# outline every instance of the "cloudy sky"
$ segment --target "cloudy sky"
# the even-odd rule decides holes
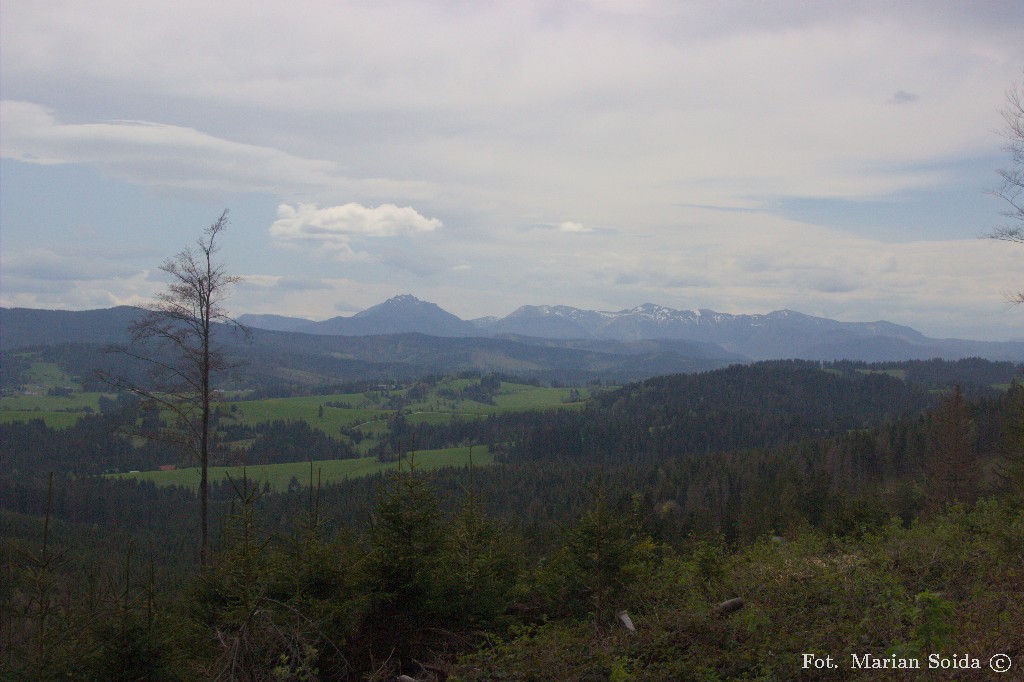
[[[1001,201],[988,195],[1009,160],[998,134],[1006,90],[1024,77],[1024,4],[1017,0],[977,2],[615,2],[260,2],[5,0],[0,25],[0,248],[0,303],[5,306],[82,309],[143,302],[162,287],[159,264],[188,244],[227,207],[232,221],[220,254],[230,271],[246,277],[229,301],[233,312],[275,313],[321,319],[360,310],[399,293],[412,293],[465,318],[506,314],[523,304],[561,304],[612,311],[650,302],[681,309],[706,308],[732,313],[761,313],[786,308],[848,321],[891,320],[939,337],[1024,339],[1024,309],[1006,304],[1008,293],[1024,287],[1024,247],[978,238],[1000,223]]]

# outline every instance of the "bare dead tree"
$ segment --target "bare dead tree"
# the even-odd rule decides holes
[[[224,303],[230,290],[242,278],[227,273],[223,265],[214,259],[219,248],[218,239],[229,223],[226,209],[217,221],[204,230],[194,247],[188,247],[166,261],[159,267],[171,280],[164,292],[158,294],[154,302],[146,306],[146,313],[130,326],[131,344],[116,350],[140,361],[149,369],[149,381],[144,385],[118,378],[111,382],[117,387],[139,396],[145,404],[172,418],[173,424],[156,432],[142,433],[145,437],[174,442],[187,448],[199,462],[201,473],[199,490],[200,504],[200,565],[206,567],[209,551],[208,524],[208,469],[211,444],[211,407],[214,401],[212,378],[232,366],[223,349],[214,338],[218,330],[226,326],[247,333],[243,327],[228,315]]]
[[[1006,202],[1007,207],[1002,213],[1009,221],[987,235],[989,238],[1024,244],[1024,79],[1010,88],[1006,94],[1006,105],[1002,112],[1004,123],[1002,134],[1007,141],[1003,149],[1011,154],[1011,165],[998,171],[1003,183],[992,193]],[[1011,303],[1024,304],[1024,289],[1010,296]]]

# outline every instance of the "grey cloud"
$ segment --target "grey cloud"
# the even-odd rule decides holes
[[[663,286],[670,288],[677,288],[681,289],[690,288],[704,288],[712,285],[712,281],[708,278],[697,276],[692,277],[672,279],[665,282]]]
[[[428,254],[419,254],[393,251],[382,256],[382,261],[387,265],[393,268],[414,274],[419,277],[429,277],[450,270],[450,264]]]
[[[806,283],[809,288],[815,291],[828,294],[848,293],[860,289],[856,284],[841,276],[831,277],[824,275],[816,278],[810,278]]]
[[[10,276],[14,273],[4,273],[4,289],[18,292],[19,295],[50,295],[56,297],[52,300],[56,301],[75,292],[78,288],[77,281],[65,279],[41,279],[33,277]]]
[[[919,100],[919,96],[913,93],[903,90],[898,90],[889,101],[890,104],[899,105],[913,103]]]
[[[277,282],[276,286],[282,289],[296,291],[323,290],[333,288],[319,279],[313,279],[301,277],[283,277]]]
[[[113,263],[100,259],[66,255],[47,249],[38,249],[19,253],[3,260],[4,277],[15,275],[25,279],[60,281],[90,281],[129,277],[140,272],[137,268]]]

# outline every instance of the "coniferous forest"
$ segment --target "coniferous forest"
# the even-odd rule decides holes
[[[1019,666],[1024,649],[1024,389],[1012,364],[972,360],[870,364],[773,361],[653,379],[572,394],[572,407],[490,412],[471,418],[428,420],[400,406],[439,387],[444,400],[492,401],[515,377],[465,376],[456,385],[436,376],[391,387],[392,411],[366,452],[400,464],[388,472],[323,485],[313,464],[283,490],[242,473],[213,481],[210,491],[211,560],[200,570],[195,490],[103,474],[151,470],[180,456],[173,443],[138,437],[139,427],[168,417],[125,395],[104,399],[101,409],[61,429],[36,418],[1,424],[2,668],[6,679],[210,680],[489,680],[892,679],[890,665],[918,663],[936,678],[961,679],[1002,653]],[[361,436],[329,436],[306,421],[282,419],[255,426],[233,422],[225,408],[216,412],[216,434],[248,445],[248,464],[353,458]],[[425,470],[417,465],[416,451],[470,445],[487,464]],[[239,457],[223,442],[214,442],[214,461]]]

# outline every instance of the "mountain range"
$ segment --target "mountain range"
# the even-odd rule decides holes
[[[430,373],[495,371],[560,381],[635,380],[658,375],[695,372],[755,360],[779,359],[887,361],[978,358],[1024,363],[1024,343],[929,338],[911,328],[886,322],[860,323],[841,322],[786,310],[760,315],[733,315],[707,310],[680,310],[649,304],[615,312],[584,310],[567,306],[523,306],[506,317],[463,320],[432,303],[403,294],[352,316],[320,321],[273,315],[241,315],[239,321],[252,329],[248,339],[225,333],[222,338],[232,355],[245,359],[240,382],[245,385],[315,384],[379,378],[412,378]],[[139,308],[123,307],[85,311],[63,311],[0,307],[0,350],[7,352],[30,348],[50,348],[47,357],[75,359],[76,374],[86,376],[109,360],[102,347],[129,342],[128,324],[143,313]]]
[[[705,344],[704,353],[717,346],[718,355],[754,360],[793,358],[816,360],[852,359],[873,362],[917,359],[982,357],[994,360],[1024,361],[1024,342],[996,342],[930,338],[909,327],[887,322],[843,322],[787,310],[761,314],[733,315],[705,309],[678,310],[649,303],[616,312],[587,310],[566,306],[523,306],[503,318],[489,317],[463,320],[432,303],[402,294],[349,317],[337,317],[320,322],[299,318],[268,315],[242,315],[238,320],[251,327],[309,334],[364,336],[413,332],[442,337],[493,337],[527,341],[536,344],[536,340],[640,342],[645,341],[678,341]]]
[[[500,372],[550,381],[583,382],[594,380],[630,381],[658,375],[698,372],[745,361],[713,344],[672,340],[627,342],[596,340],[566,340],[505,336],[490,338],[471,328],[469,336],[457,337],[438,334],[437,320],[452,322],[440,308],[427,304],[418,308],[434,314],[406,317],[383,314],[396,306],[383,305],[355,322],[375,331],[423,328],[435,331],[433,335],[411,331],[344,335],[287,331],[293,325],[308,325],[311,321],[280,317],[242,316],[251,326],[249,335],[235,334],[218,326],[216,334],[228,355],[240,361],[231,379],[236,386],[313,385],[380,379],[411,379],[430,374],[453,372]],[[86,379],[98,371],[125,373],[122,355],[105,351],[109,346],[129,343],[129,324],[144,313],[139,308],[123,307],[82,311],[63,311],[0,307],[0,366],[5,366],[6,358],[28,350],[38,358],[59,363],[68,373]],[[8,373],[0,372],[0,389],[4,388]],[[267,330],[259,325],[279,327]]]

